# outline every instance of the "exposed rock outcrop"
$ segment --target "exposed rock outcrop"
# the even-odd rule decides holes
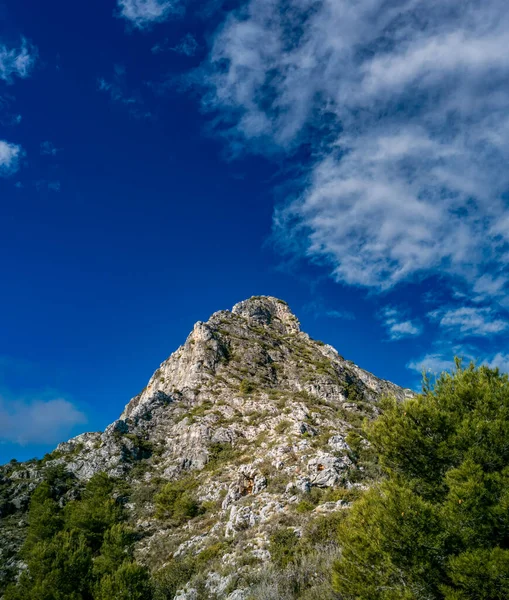
[[[380,379],[342,358],[334,348],[314,340],[300,330],[299,321],[283,301],[262,295],[236,304],[231,311],[218,311],[206,322],[197,322],[187,340],[154,372],[145,389],[127,404],[120,418],[100,433],[86,433],[61,444],[43,460],[0,467],[1,504],[0,563],[5,564],[0,579],[17,568],[16,553],[23,538],[24,524],[30,495],[49,466],[63,463],[79,484],[101,470],[128,481],[133,491],[129,505],[133,523],[141,533],[136,556],[155,570],[165,565],[171,556],[193,555],[212,547],[222,547],[222,563],[232,570],[242,570],[247,555],[261,567],[269,558],[267,527],[276,520],[295,514],[296,506],[314,489],[347,491],[362,486],[362,466],[347,440],[358,431],[362,419],[377,416],[380,397],[387,394],[401,399],[412,392]],[[154,496],[165,482],[181,478],[191,481],[193,493],[204,508],[198,516],[179,528],[158,521],[154,515]],[[243,589],[233,589],[225,574],[210,572],[207,580],[211,596],[239,600],[245,597]],[[343,509],[348,503],[342,500],[327,501],[315,507],[313,514]],[[186,585],[175,598],[195,598],[195,589]]]

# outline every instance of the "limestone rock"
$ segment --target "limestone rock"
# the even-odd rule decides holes
[[[339,457],[324,453],[320,453],[312,458],[308,464],[308,471],[310,475],[310,484],[319,487],[333,487],[341,483],[345,476],[345,472],[352,466],[352,462],[347,456]]]
[[[284,301],[261,295],[236,304],[231,311],[216,311],[207,322],[197,322],[184,344],[160,364],[145,388],[126,405],[122,415],[102,432],[85,433],[63,443],[43,460],[0,466],[1,503],[0,508],[0,565],[0,598],[3,582],[18,572],[21,564],[16,556],[26,531],[26,511],[33,491],[41,481],[47,468],[61,464],[74,478],[76,489],[101,470],[123,479],[135,491],[126,508],[140,534],[135,557],[153,569],[162,568],[169,557],[191,557],[215,548],[222,562],[240,573],[246,556],[261,569],[269,560],[269,534],[280,520],[294,518],[300,501],[307,498],[313,488],[366,487],[345,437],[361,418],[375,418],[381,396],[390,394],[400,400],[412,393],[378,378],[341,357],[333,347],[313,340],[301,330],[298,320]],[[185,478],[201,507],[198,515],[178,527],[155,518],[154,496],[165,482]],[[244,600],[249,596],[246,585],[232,592],[227,578],[211,569],[202,578],[211,597]],[[320,503],[306,518],[345,508],[349,505],[341,501]],[[192,582],[178,590],[176,600],[195,600],[199,594]],[[73,498],[72,493],[59,499],[62,504]],[[355,484],[350,480],[355,470]]]
[[[351,450],[349,446],[346,442],[344,436],[340,435],[335,435],[328,439],[328,444],[334,451],[339,452],[350,452]]]

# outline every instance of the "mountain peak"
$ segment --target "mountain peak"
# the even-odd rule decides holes
[[[170,566],[168,553],[177,561],[212,555],[201,566],[207,596],[198,596],[192,581],[182,580],[180,594],[174,589],[167,598],[248,600],[250,582],[221,571],[220,564],[229,564],[233,572],[242,573],[255,563],[260,572],[271,564],[270,536],[283,522],[297,530],[323,516],[348,508],[350,498],[370,482],[376,467],[369,462],[369,445],[363,438],[363,422],[380,414],[379,400],[386,395],[402,400],[408,393],[392,383],[379,379],[342,357],[333,348],[301,332],[298,319],[283,300],[268,296],[254,296],[235,305],[232,310],[217,311],[205,322],[198,321],[184,343],[158,367],[143,390],[129,402],[120,418],[102,432],[86,433],[64,443],[42,460],[0,467],[0,517],[7,516],[0,525],[0,557],[10,556],[7,566],[0,565],[0,599],[7,581],[14,579],[22,566],[18,552],[26,535],[27,512],[33,490],[55,466],[66,471],[74,487],[58,500],[69,503],[95,473],[105,472],[126,482],[132,494],[128,507],[130,524],[140,533],[135,554],[156,575]],[[166,497],[183,497],[195,507],[179,522],[167,510]],[[228,585],[233,591],[227,597],[224,592]]]
[[[286,302],[280,299],[269,296],[254,296],[238,303],[233,307],[232,312],[258,324],[263,325],[269,325],[287,334],[296,333],[300,332],[300,325],[298,319],[292,312]]]

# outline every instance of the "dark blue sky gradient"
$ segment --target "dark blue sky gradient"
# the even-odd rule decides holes
[[[31,77],[2,87],[0,96],[11,95],[9,110],[24,117],[18,126],[3,125],[0,137],[22,145],[26,152],[21,170],[11,178],[0,179],[0,358],[0,391],[5,400],[65,397],[87,414],[88,423],[68,433],[102,429],[119,415],[125,403],[141,389],[157,366],[184,341],[195,322],[252,295],[270,294],[287,300],[309,334],[335,346],[341,354],[378,375],[403,385],[416,386],[419,375],[405,367],[410,358],[426,350],[431,335],[390,343],[376,312],[389,302],[417,306],[424,291],[440,287],[435,283],[400,287],[389,295],[371,296],[364,291],[335,284],[322,267],[305,263],[286,265],[271,241],[275,185],[284,180],[285,156],[272,163],[253,155],[230,160],[223,140],[210,134],[210,116],[202,114],[196,92],[184,93],[173,78],[199,65],[213,24],[194,17],[160,24],[148,32],[126,32],[125,22],[112,16],[116,6],[113,1],[89,0],[85,11],[78,4],[64,0],[11,2],[4,5],[0,35],[16,44],[22,34],[38,48],[38,63]],[[125,67],[126,89],[143,100],[136,108],[152,113],[152,118],[136,118],[126,106],[98,90],[98,79],[112,80],[116,64]],[[152,54],[151,47],[167,38],[174,45],[190,30],[198,37],[202,51],[192,59],[173,52]],[[0,462],[43,454],[54,444],[0,444]],[[49,141],[60,150],[55,156],[40,155],[40,143]],[[327,317],[330,310],[351,312],[355,319]],[[44,182],[60,181],[60,192],[48,190]]]

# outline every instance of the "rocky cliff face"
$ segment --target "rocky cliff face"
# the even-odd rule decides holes
[[[215,312],[207,322],[198,322],[184,344],[158,367],[144,390],[128,403],[119,419],[101,433],[86,433],[60,445],[42,460],[0,467],[0,565],[0,578],[19,567],[16,551],[22,541],[26,511],[30,496],[47,468],[60,463],[76,478],[76,485],[102,470],[128,481],[132,493],[129,501],[130,517],[140,534],[136,557],[156,572],[173,557],[202,555],[207,549],[215,548],[216,559],[203,564],[201,584],[208,597],[239,599],[249,597],[242,571],[253,572],[271,562],[269,536],[275,525],[305,512],[300,520],[344,509],[355,490],[369,483],[369,468],[361,460],[364,443],[360,427],[362,419],[377,416],[380,397],[390,394],[400,399],[412,393],[379,379],[340,356],[334,348],[314,340],[300,330],[299,322],[284,301],[269,297],[255,297],[235,305],[231,311]],[[197,515],[178,526],[155,513],[154,497],[167,481],[184,481],[202,508]],[[191,581],[175,597],[182,599],[199,597]]]

